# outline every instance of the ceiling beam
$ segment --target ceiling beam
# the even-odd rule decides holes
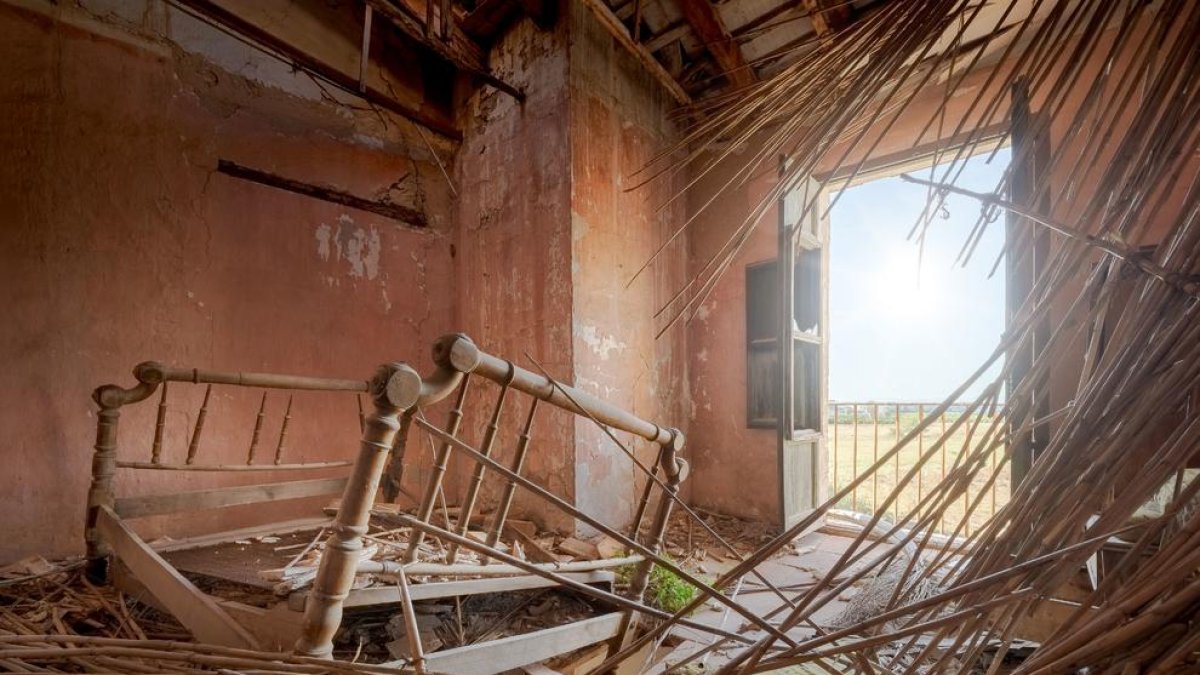
[[[686,20],[711,55],[725,76],[735,88],[742,88],[753,84],[758,80],[754,70],[749,66],[735,41],[714,6],[707,0],[674,0]]]
[[[850,23],[853,15],[853,6],[849,3],[842,0],[803,0],[804,7],[807,11],[814,31],[823,41],[831,37]]]
[[[795,5],[787,2],[782,2],[731,32],[735,38],[741,38],[748,33],[755,32],[762,26],[773,20],[783,14],[795,10]],[[768,26],[766,30],[772,29],[776,26]]]
[[[417,0],[365,0],[371,7],[414,41],[459,69],[473,76],[486,84],[506,93],[520,101],[524,101],[524,92],[492,74],[487,67],[485,55],[481,48],[458,27],[454,21],[449,22],[450,34],[443,38],[427,37],[424,21],[417,12],[418,5]],[[428,6],[432,6],[433,0],[427,0]]]
[[[680,39],[687,34],[690,29],[686,22],[680,21],[664,29],[660,32],[652,36],[644,42],[646,48],[651,52],[655,52],[671,43]]]
[[[654,56],[641,44],[634,41],[627,28],[608,7],[603,0],[582,0],[582,4],[590,10],[604,28],[628,51],[639,60],[649,73],[663,85],[680,104],[687,105],[691,103],[691,97]]]
[[[363,88],[358,75],[346,72],[333,63],[296,46],[290,41],[252,20],[226,7],[214,0],[177,0],[184,10],[240,36],[297,69],[318,77],[342,90],[411,120],[452,140],[461,140],[463,135],[448,112],[423,102],[417,105],[406,103],[370,84]]]

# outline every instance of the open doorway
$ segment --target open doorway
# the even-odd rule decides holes
[[[828,478],[834,493],[868,468],[952,392],[994,351],[1006,324],[1004,264],[997,264],[1005,243],[1004,221],[988,223],[965,262],[959,257],[981,213],[978,202],[951,194],[933,216],[923,238],[910,236],[930,197],[928,189],[890,174],[850,185],[835,203],[830,214]],[[935,440],[962,415],[966,405],[955,405],[936,419],[887,466],[837,504],[840,509],[872,513]],[[940,481],[969,441],[964,423],[906,488],[898,504],[887,506],[888,514],[907,513],[923,498],[926,488]],[[986,193],[995,189],[1009,162],[1008,148],[965,159],[957,185]],[[979,526],[1009,497],[1007,472],[990,486],[982,474],[961,504],[948,510],[946,523],[957,523],[972,498],[985,491],[972,514],[971,526]],[[964,403],[974,399],[999,370],[1000,364],[960,398]],[[927,167],[907,169],[912,173],[928,173]],[[943,176],[944,165],[934,168],[934,176]]]

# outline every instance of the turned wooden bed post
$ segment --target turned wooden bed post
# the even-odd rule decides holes
[[[108,556],[112,553],[109,545],[104,541],[96,527],[97,514],[101,506],[113,507],[115,502],[112,487],[112,479],[117,467],[116,455],[120,410],[122,406],[141,401],[152,395],[162,379],[155,374],[161,373],[161,367],[154,363],[143,363],[134,368],[134,374],[140,383],[129,390],[116,385],[105,385],[94,390],[92,397],[99,407],[97,429],[92,466],[92,476],[87,499],[87,510],[85,524],[86,562],[86,575],[93,583],[108,583]]]
[[[362,539],[368,528],[370,513],[385,468],[402,426],[401,414],[418,406],[431,404],[447,396],[462,381],[462,372],[449,364],[449,351],[463,336],[450,335],[438,340],[434,346],[434,359],[438,367],[432,376],[424,379],[407,364],[395,363],[381,366],[368,385],[368,393],[373,402],[373,408],[364,421],[360,451],[342,498],[306,607],[303,628],[295,649],[297,654],[327,658],[332,656],[332,640],[341,622],[343,603],[352,588],[363,544]],[[395,452],[404,452],[402,439]]]
[[[669,492],[664,492],[661,496],[649,532],[649,540],[644,545],[656,554],[660,549],[664,539],[674,501],[672,497],[676,494],[680,483],[687,477],[689,465],[679,454],[682,450],[684,443],[684,436],[679,430],[670,429],[670,440],[660,446],[662,450],[660,465],[665,475],[665,483]],[[653,563],[651,559],[639,564],[630,583],[630,593],[640,601],[646,589]]]
[[[332,657],[333,637],[341,622],[343,603],[352,587],[363,544],[362,536],[367,532],[370,512],[386,461],[400,426],[399,414],[417,404],[421,394],[422,380],[417,372],[405,364],[392,363],[380,367],[369,385],[369,393],[374,405],[365,420],[359,454],[346,487],[321,560],[317,576],[307,602],[302,633],[295,647],[296,654],[320,657]]]

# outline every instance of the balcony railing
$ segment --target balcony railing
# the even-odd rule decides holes
[[[940,404],[913,402],[830,402],[828,437],[830,483],[836,491],[849,484],[854,478],[874,464],[902,438],[935,411]],[[952,405],[898,453],[890,465],[882,467],[838,504],[838,508],[863,513],[874,513],[897,483],[917,462],[966,412],[968,406],[964,403]],[[1003,445],[992,451],[990,466],[972,478],[970,490],[946,508],[936,526],[937,533],[952,533],[973,502],[975,506],[962,534],[971,534],[1008,501],[1010,482],[1007,464],[1003,462]],[[978,413],[956,429],[895,501],[887,507],[887,515],[893,518],[911,511],[925,495],[928,489],[942,480],[953,467],[958,456],[966,449],[975,449],[986,437],[984,431],[993,420],[988,413]]]

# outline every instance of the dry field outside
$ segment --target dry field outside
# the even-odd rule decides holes
[[[899,454],[838,504],[838,508],[870,514],[886,499],[899,480],[910,471],[920,456],[934,447],[945,431],[949,433],[948,441],[935,452],[918,476],[911,479],[898,501],[887,506],[887,517],[894,519],[897,513],[906,513],[916,506],[927,490],[953,468],[956,460],[966,445],[974,420],[969,420],[950,433],[950,429],[963,413],[952,409],[930,425],[921,435],[908,443]],[[833,493],[850,483],[853,478],[871,467],[878,458],[893,448],[898,439],[914,429],[919,421],[918,404],[900,404],[899,429],[897,429],[895,404],[869,404],[858,404],[857,425],[852,405],[839,403],[836,424],[831,403],[828,432],[829,478]],[[1008,466],[1003,460],[1004,447],[994,450],[989,467],[975,475],[969,493],[947,508],[944,521],[937,523],[937,531],[950,533],[961,520],[971,501],[982,492],[984,496],[972,513],[968,528],[971,533],[982,526],[991,515],[1008,501],[1010,480]],[[992,417],[984,417],[969,440],[974,446],[980,443],[992,421]],[[935,405],[925,405],[925,413],[931,412]],[[998,467],[1000,475],[988,485]]]

